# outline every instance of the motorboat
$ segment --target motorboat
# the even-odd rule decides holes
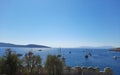
[[[40,48],[38,51],[42,51]]]
[[[71,54],[71,51],[69,51],[69,54]]]
[[[113,59],[117,60],[115,59],[119,58],[117,56],[113,56]]]
[[[85,58],[88,58],[90,56],[87,54],[86,53]]]

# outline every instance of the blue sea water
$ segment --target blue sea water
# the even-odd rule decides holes
[[[97,67],[101,68],[99,69],[102,70],[106,67],[108,67],[112,68],[112,69],[114,73],[114,75],[120,75],[120,52],[109,51],[109,49],[87,49],[87,51],[88,51],[93,55],[87,58],[89,59],[87,59],[84,57],[86,52],[86,49],[76,48],[62,48],[61,50],[61,54],[63,58],[64,56],[67,67],[68,66],[74,67],[75,66],[81,66],[79,67],[85,66],[89,67],[90,66]],[[12,51],[15,51],[16,53],[23,54],[23,57],[27,52],[31,51],[36,55],[40,55],[42,59],[43,62],[41,63],[44,65],[47,55],[51,54],[54,55],[58,55],[60,52],[58,48],[44,48],[40,49],[43,51],[39,51],[40,48],[19,48],[11,47]],[[0,56],[3,56],[5,54],[5,50],[8,48],[5,47],[0,47]],[[118,56],[119,58],[117,60],[113,59],[113,56]],[[68,52],[71,51],[71,53]]]

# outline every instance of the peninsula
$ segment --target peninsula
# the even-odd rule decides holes
[[[115,51],[120,52],[120,47],[118,48],[114,48],[109,51]]]

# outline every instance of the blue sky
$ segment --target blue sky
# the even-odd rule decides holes
[[[53,47],[70,47],[91,46],[113,46],[117,47],[120,46],[120,0],[0,0],[0,42],[5,42],[17,44],[30,44],[28,43],[47,45]]]

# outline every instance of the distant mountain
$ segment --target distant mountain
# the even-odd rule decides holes
[[[114,47],[110,46],[103,46],[95,47],[87,46],[83,46],[79,48],[83,48],[96,49],[110,49]]]
[[[97,47],[97,48],[106,49],[110,49],[114,47],[112,46],[99,46],[101,47]]]
[[[47,46],[32,44],[24,45],[19,45],[8,43],[0,43],[0,47],[21,47],[34,48],[51,48]]]

